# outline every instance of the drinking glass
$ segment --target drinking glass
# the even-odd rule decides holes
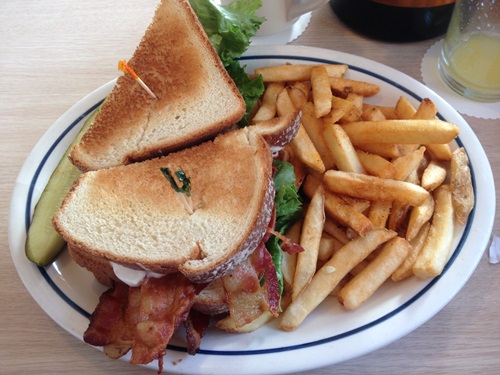
[[[446,83],[454,90],[464,96],[477,101],[493,102],[500,101],[500,0],[457,0],[443,45],[438,65],[441,75]]]

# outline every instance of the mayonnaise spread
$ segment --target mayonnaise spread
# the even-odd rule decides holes
[[[142,284],[145,277],[161,278],[165,275],[157,273],[145,269],[142,265],[138,264],[143,270],[132,269],[115,263],[111,261],[110,263],[117,278],[123,282],[131,287],[136,287]]]

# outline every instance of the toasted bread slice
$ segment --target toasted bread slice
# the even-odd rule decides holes
[[[159,99],[152,98],[129,73],[119,77],[115,86],[89,130],[71,152],[70,158],[77,167],[84,171],[106,168],[143,160],[185,148],[211,138],[229,128],[241,119],[245,112],[245,104],[234,82],[229,76],[187,0],[161,0],[153,19],[129,63],[132,68]]]
[[[208,282],[226,273],[246,258],[262,239],[270,219],[274,198],[274,188],[272,172],[272,153],[264,138],[250,128],[245,128],[218,136],[215,140],[159,158],[123,166],[84,173],[67,196],[61,208],[54,217],[54,226],[66,241],[81,252],[135,269],[146,269],[156,273],[167,273],[179,271],[195,282]],[[189,213],[179,197],[161,171],[162,166],[174,171],[182,168],[191,182],[191,194],[193,213]]]

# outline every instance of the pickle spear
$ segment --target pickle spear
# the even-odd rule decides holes
[[[76,180],[81,174],[80,170],[72,164],[68,157],[68,155],[73,146],[78,142],[90,126],[100,109],[100,105],[89,117],[75,139],[68,148],[57,166],[51,176],[35,207],[31,223],[27,235],[25,246],[25,252],[28,259],[40,266],[46,266],[50,264],[65,247],[65,242],[61,236],[56,232],[52,225],[52,218]]]

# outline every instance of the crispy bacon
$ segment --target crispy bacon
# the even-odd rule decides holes
[[[135,326],[134,337],[130,362],[134,364],[146,364],[156,359],[159,363],[159,372],[162,372],[163,358],[166,352],[166,347],[176,329],[186,320],[190,309],[194,302],[194,297],[201,289],[178,272],[161,278],[146,278],[141,287],[141,299],[138,320]]]
[[[271,312],[274,316],[278,317],[280,292],[278,281],[272,258],[262,242],[255,251],[243,262],[230,273],[222,278],[224,288],[229,306],[230,314],[236,325],[240,327],[251,322],[260,316],[266,311]],[[261,280],[265,281],[261,286]]]
[[[108,290],[102,294],[99,300],[99,304],[91,316],[89,327],[84,333],[83,337],[85,342],[95,346],[103,346],[107,356],[114,359],[118,358],[127,353],[132,346],[132,338],[133,340],[132,330],[128,322],[127,313],[129,302],[129,290],[128,286],[117,282],[114,288]]]
[[[202,284],[194,284],[181,274],[177,273],[159,278],[146,278],[140,287],[129,287],[121,283],[116,283],[113,288],[103,293],[96,308],[91,317],[89,326],[84,335],[84,341],[95,346],[103,346],[105,353],[111,358],[116,359],[122,356],[132,349],[131,364],[146,364],[157,359],[161,373],[163,364],[162,359],[166,351],[166,347],[176,329],[185,321],[194,302],[194,297],[206,286]]]
[[[187,319],[184,323],[186,330],[187,346],[188,354],[194,355],[199,348],[201,342],[201,338],[205,335],[207,329],[210,322],[210,316],[197,311],[191,308]]]

